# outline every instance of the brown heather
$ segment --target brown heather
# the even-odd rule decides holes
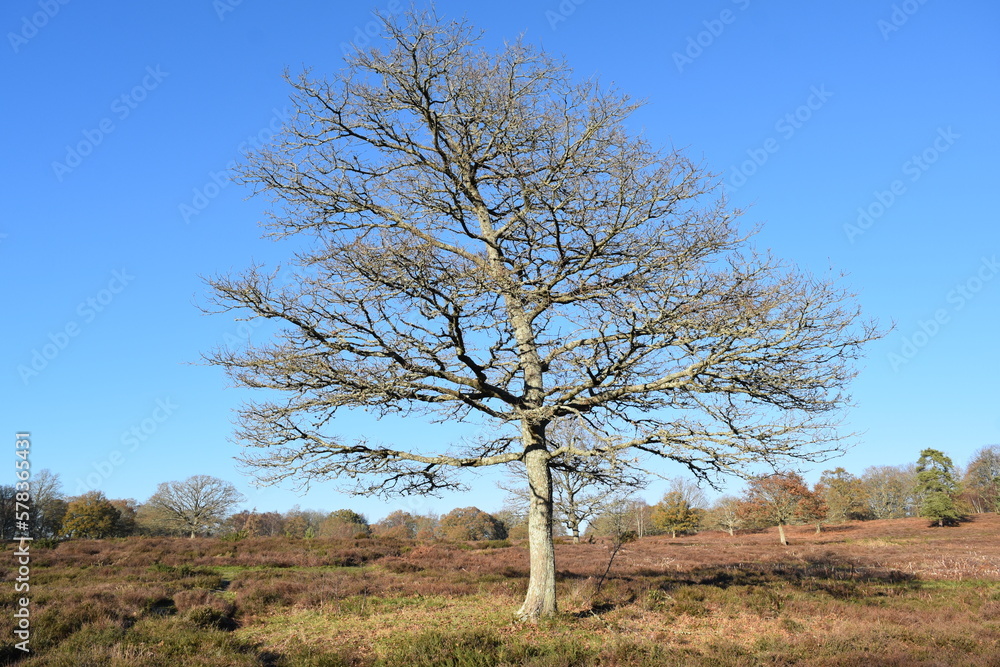
[[[138,538],[72,541],[32,552],[32,654],[26,657],[12,646],[13,620],[8,612],[0,617],[0,662],[7,664],[135,667],[178,665],[360,665],[885,665],[1000,665],[1000,515],[984,514],[954,528],[931,528],[924,519],[859,522],[827,527],[818,535],[812,526],[788,527],[789,547],[778,545],[776,530],[732,536],[714,531],[680,538],[650,537],[626,545],[597,596],[596,581],[607,565],[608,543],[557,544],[559,616],[534,625],[514,622],[514,612],[527,586],[527,551],[520,542],[452,543],[381,539],[330,540]],[[0,599],[7,610],[14,607],[13,568],[6,567]],[[9,544],[2,557],[14,559]]]

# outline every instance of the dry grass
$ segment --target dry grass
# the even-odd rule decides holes
[[[265,538],[235,542],[158,538],[71,542],[33,553],[32,592],[33,654],[20,665],[146,665],[709,665],[1000,665],[1000,516],[982,515],[956,528],[935,529],[918,519],[859,523],[829,527],[818,535],[808,526],[789,530],[790,547],[781,547],[774,532],[738,535],[707,533],[676,539],[654,536],[626,546],[598,596],[594,584],[608,562],[608,544],[557,545],[560,617],[534,625],[516,624],[511,617],[527,584],[527,555],[523,546],[434,544],[386,540],[293,540]],[[13,606],[12,568],[7,568],[0,602]],[[13,618],[0,615],[0,642],[12,636]],[[0,646],[0,662],[23,657],[8,644]]]

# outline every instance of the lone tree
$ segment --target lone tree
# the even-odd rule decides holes
[[[157,490],[142,507],[151,526],[177,532],[188,533],[192,539],[198,534],[210,532],[219,528],[234,507],[245,500],[242,494],[231,484],[215,477],[203,475],[195,475],[182,482],[169,482],[159,484]]]
[[[933,449],[923,449],[916,465],[917,491],[921,498],[920,515],[929,518],[940,526],[957,524],[964,516],[956,501],[959,491],[959,485],[955,477],[955,468],[951,459],[941,451]]]
[[[742,519],[740,511],[740,501],[734,497],[730,496],[722,496],[715,501],[707,516],[708,523],[713,526],[726,531],[730,536],[734,536],[736,529],[742,527]]]
[[[750,479],[741,503],[741,514],[747,523],[763,526],[777,526],[781,545],[788,545],[784,527],[790,523],[816,520],[820,513],[821,503],[809,489],[800,474],[792,472],[783,472],[761,476]]]
[[[678,491],[668,491],[657,505],[653,507],[651,518],[654,527],[662,531],[670,533],[673,538],[677,537],[678,532],[687,533],[696,531],[701,524],[702,514],[689,504]]]
[[[696,531],[701,525],[705,517],[705,507],[706,503],[704,494],[698,486],[680,477],[676,477],[671,480],[670,487],[658,504],[652,507],[651,521],[656,529],[671,533],[672,538],[676,538],[678,532],[687,533]]]
[[[853,297],[830,280],[815,279],[750,248],[713,177],[674,149],[659,149],[629,129],[629,117],[641,104],[592,80],[575,80],[567,65],[518,40],[491,54],[478,46],[479,33],[466,24],[415,11],[383,19],[389,48],[351,54],[344,69],[330,78],[289,76],[296,113],[270,145],[246,158],[242,178],[275,202],[268,225],[274,237],[311,237],[285,271],[251,269],[209,279],[215,306],[276,322],[275,343],[217,350],[205,358],[225,368],[235,385],[270,390],[240,409],[236,437],[245,447],[241,458],[264,483],[345,479],[356,493],[432,493],[461,485],[452,474],[461,468],[524,464],[532,493],[529,523],[530,582],[519,615],[529,620],[556,612],[551,472],[570,456],[614,459],[626,453],[682,462],[698,477],[741,472],[747,464],[822,458],[843,448],[835,429],[861,346],[878,335],[872,325],[860,323]],[[334,414],[345,407],[489,425],[485,436],[434,453],[367,439],[347,440],[334,433]],[[546,435],[552,421],[573,416],[597,436],[597,445],[552,444]]]

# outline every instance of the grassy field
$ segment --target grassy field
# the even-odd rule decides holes
[[[732,537],[715,532],[682,538],[652,537],[627,544],[599,592],[596,585],[609,560],[606,543],[557,546],[561,615],[533,626],[512,621],[527,582],[527,553],[522,544],[495,543],[444,544],[399,541],[251,539],[235,542],[212,539],[148,538],[69,542],[32,551],[31,594],[32,654],[13,649],[16,562],[11,545],[5,545],[0,626],[0,663],[23,665],[109,666],[532,665],[953,665],[1000,665],[1000,516],[988,514],[954,528],[928,528],[926,520],[910,519],[829,526],[818,536],[810,526],[790,529],[790,546],[781,548],[773,531]]]

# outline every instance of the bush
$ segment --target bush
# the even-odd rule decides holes
[[[238,626],[234,620],[217,609],[207,605],[196,607],[188,611],[184,617],[198,627],[206,629],[212,628],[225,631],[230,631],[235,630]]]

